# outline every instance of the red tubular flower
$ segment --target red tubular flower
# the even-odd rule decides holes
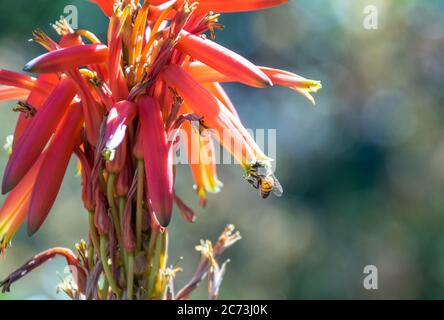
[[[86,136],[88,140],[91,145],[96,146],[98,143],[100,136],[100,128],[102,124],[104,113],[104,108],[102,104],[96,100],[91,91],[91,84],[87,82],[81,74],[77,70],[73,70],[73,71],[69,73],[70,77],[73,81],[81,98],[85,121],[86,127]]]
[[[288,2],[288,0],[201,0],[197,1],[189,1],[190,5],[194,2],[199,3],[194,13],[200,14],[210,12],[238,12],[258,10],[264,9],[280,5],[284,3]],[[151,0],[151,5],[157,6],[162,4],[168,2],[168,0]],[[176,8],[180,8],[180,7],[184,2],[184,0],[178,0],[176,3]]]
[[[276,6],[288,2],[288,0],[222,0],[198,0],[199,4],[196,10],[196,13],[203,13],[211,11],[220,12],[235,12],[250,11],[264,9]]]
[[[134,144],[133,151],[133,153],[134,157],[138,160],[143,160],[143,144],[142,135],[139,130],[136,136],[136,140]]]
[[[269,160],[268,158],[257,145],[237,118],[217,99],[180,67],[175,65],[171,65],[164,69],[161,75],[166,82],[172,87],[176,88],[190,109],[198,115],[203,117],[202,121],[204,125],[217,131],[223,145],[238,161],[245,169],[250,163],[260,159]],[[234,149],[232,143],[233,139],[235,143]]]
[[[188,54],[194,58],[204,63],[212,68],[229,77],[238,81],[254,87],[263,88],[263,87],[272,86],[272,82],[258,67],[239,55],[210,40],[191,34],[187,33],[184,31],[178,42],[177,47],[182,51]]]
[[[117,178],[115,190],[118,197],[126,197],[129,191],[132,179],[132,173],[130,169],[131,169],[128,163],[127,164],[122,170],[121,169]]]
[[[136,247],[136,243],[133,230],[131,218],[132,218],[132,201],[128,201],[125,207],[124,212],[122,226],[123,224],[122,230],[123,228],[122,243],[123,247],[129,252],[133,252],[134,251]]]
[[[269,76],[272,80],[274,84],[287,87],[291,89],[296,91],[304,96],[308,99],[315,105],[315,101],[313,97],[310,93],[315,93],[322,88],[320,81],[310,80],[290,72],[278,69],[263,67],[260,69]]]
[[[319,81],[308,79],[293,73],[283,70],[265,67],[259,67],[261,71],[265,73],[271,80],[273,84],[287,87],[301,94],[315,104],[315,101],[311,93],[315,93],[323,87]],[[187,72],[195,78],[199,82],[211,85],[215,82],[232,82],[237,80],[235,79],[223,74],[212,68],[200,62],[193,62],[187,66]]]
[[[45,159],[42,164],[34,186],[29,209],[28,218],[28,234],[32,235],[38,230],[43,222],[46,218],[55,201],[60,188],[71,156],[75,147],[79,142],[80,136],[80,132],[83,122],[83,116],[81,104],[77,103],[71,106],[59,126],[46,153]]]
[[[93,212],[95,208],[95,203],[94,196],[92,188],[92,169],[90,164],[83,150],[76,147],[75,152],[79,160],[80,173],[82,178],[82,199],[85,209],[90,212]]]
[[[0,99],[21,99],[14,110],[20,112],[12,141],[8,136],[8,150],[11,154],[3,176],[2,193],[10,192],[0,213],[0,253],[4,249],[19,226],[28,218],[28,233],[32,234],[40,228],[57,198],[71,155],[77,154],[82,182],[82,201],[89,213],[90,243],[77,245],[79,259],[70,251],[56,248],[35,257],[0,284],[4,289],[39,264],[56,255],[64,255],[81,276],[77,282],[79,289],[66,284],[63,290],[72,298],[127,299],[143,297],[175,299],[172,281],[176,271],[166,268],[167,227],[170,221],[174,202],[186,221],[194,222],[196,215],[175,193],[174,182],[177,167],[173,163],[173,148],[181,141],[186,150],[200,204],[205,205],[207,193],[218,193],[222,186],[216,171],[216,142],[229,151],[245,171],[245,177],[265,198],[273,191],[278,197],[283,191],[272,173],[270,161],[242,123],[235,107],[220,83],[232,81],[259,88],[281,85],[295,90],[314,102],[311,93],[321,88],[320,83],[283,70],[260,67],[203,35],[208,31],[215,40],[215,29],[223,28],[214,12],[233,12],[263,9],[287,2],[284,0],[89,0],[99,5],[109,19],[106,45],[88,30],[74,30],[63,18],[53,25],[60,38],[54,40],[42,31],[34,31],[34,41],[49,51],[26,64],[24,70],[41,74],[37,78],[0,69]],[[188,296],[189,292],[206,273],[210,274],[211,297],[216,296],[223,270],[206,272],[209,267],[219,268],[217,261],[203,260],[195,280],[180,297]],[[207,242],[205,259],[216,259],[221,252],[216,245],[213,251]],[[98,290],[98,281],[109,282],[110,290]],[[238,239],[229,228],[222,240]],[[146,291],[146,279],[152,284]]]
[[[40,108],[54,88],[58,84],[60,80],[58,76],[53,74],[44,74],[37,77],[35,88],[31,90],[25,102],[37,110]],[[18,118],[14,133],[14,145],[15,145],[31,122],[28,118],[26,114],[21,113]],[[40,94],[42,93],[40,88],[48,86],[48,93],[44,95]]]
[[[13,189],[25,175],[35,162],[47,143],[65,112],[67,107],[75,96],[75,90],[73,85],[69,79],[63,79],[61,82],[48,98],[38,112],[24,133],[22,137],[15,146],[7,164],[3,178],[2,187],[3,195]]]
[[[217,98],[220,102],[224,104],[227,109],[237,118],[240,119],[240,118],[237,111],[230,98],[221,85],[217,82],[208,82],[203,84],[206,89]]]
[[[129,93],[128,88],[123,71],[121,66],[122,52],[122,27],[125,22],[126,16],[123,12],[119,11],[118,14],[112,16],[110,20],[110,24],[108,34],[109,53],[108,58],[108,65],[110,88],[113,94],[115,101],[123,100],[127,98]]]
[[[213,95],[212,95],[180,67],[175,65],[170,65],[162,71],[161,76],[166,82],[170,86],[178,90],[181,96],[185,101],[196,113],[205,117],[204,119],[211,126],[216,118],[218,118],[220,112],[218,104]]]
[[[183,129],[186,134],[186,141],[185,146],[192,175],[195,182],[195,190],[199,198],[201,207],[206,205],[206,192],[214,193],[218,193],[223,185],[218,179],[216,171],[216,163],[214,145],[208,132],[205,133],[205,137],[200,135],[199,128],[193,128],[192,124],[188,122],[184,122],[182,126]]]
[[[37,175],[40,169],[45,154],[42,154],[38,160],[31,169],[15,188],[9,193],[0,211],[0,253],[5,250],[11,239],[15,233],[25,220],[27,216],[30,202],[31,195]]]
[[[108,55],[108,48],[102,44],[90,44],[88,45],[82,45],[74,46],[53,51],[42,55],[34,59],[25,65],[24,71],[39,73],[49,73],[62,72],[83,66],[102,63],[105,62]]]
[[[175,194],[174,195],[174,200],[176,204],[177,208],[178,207],[181,214],[185,221],[192,223],[194,223],[196,219],[195,213],[194,212],[190,207],[186,205],[182,199]]]
[[[51,83],[45,83],[41,81],[38,83],[36,78],[18,73],[11,71],[0,69],[0,84],[3,85],[15,87],[24,89],[29,91],[34,90],[38,91],[42,94],[48,94],[52,88]]]
[[[143,145],[145,165],[145,170],[150,201],[153,209],[160,224],[164,227],[168,225],[171,218],[172,205],[173,201],[173,176],[172,163],[170,160],[170,150],[166,132],[165,130],[160,107],[156,100],[147,96],[141,96],[137,102],[141,123],[141,133],[143,141]]]
[[[137,106],[133,102],[127,101],[120,101],[113,106],[109,112],[106,122],[106,127],[104,139],[106,149],[111,150],[115,150],[122,142],[126,135],[126,131],[128,126],[133,120],[136,115],[137,110]]]
[[[105,204],[106,201],[104,197],[100,192],[99,188],[98,187],[95,191],[95,195],[96,207],[94,218],[94,223],[97,228],[98,233],[101,235],[108,235],[108,234],[112,229],[112,222],[108,214]]]
[[[7,100],[23,100],[27,98],[30,92],[26,89],[8,86],[0,86],[0,101]]]
[[[120,173],[121,171],[124,167],[126,163],[127,159],[127,144],[125,139],[115,150],[105,152],[106,166],[107,171],[111,173]]]
[[[113,15],[114,11],[114,6],[115,0],[89,0],[89,1],[97,4],[101,9],[104,13],[105,15],[109,17]]]

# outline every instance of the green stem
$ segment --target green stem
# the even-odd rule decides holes
[[[119,208],[119,217],[121,224],[121,232],[123,235],[123,227],[124,215],[126,203],[126,201],[125,197],[119,197],[119,202],[118,200]]]
[[[88,265],[88,269],[91,270],[94,268],[94,246],[91,242],[88,246],[88,255],[87,259]]]
[[[153,285],[150,291],[149,298],[161,299],[164,293],[165,288],[164,286],[162,273],[166,270],[168,253],[168,230],[164,230],[166,231],[160,234],[161,238],[160,239],[160,246],[159,250],[156,255],[157,265],[157,270],[155,274]]]
[[[108,265],[107,248],[107,243],[108,241],[106,236],[100,236],[100,253],[104,272],[114,294],[118,297],[120,297],[120,291],[114,278],[109,263]]]
[[[113,222],[115,229],[119,245],[122,247],[121,231],[120,222],[119,216],[114,197],[114,190],[116,175],[113,173],[109,173],[107,185],[107,196],[109,205],[111,210],[111,214],[113,219]]]
[[[150,237],[147,255],[147,268],[145,271],[143,281],[146,285],[146,298],[149,299],[150,295],[150,290],[151,280],[150,282],[153,266],[153,262],[154,258],[156,255],[157,241],[159,233],[154,230],[153,229]]]
[[[94,249],[99,259],[100,259],[99,255],[98,253],[100,249],[99,238],[95,224],[94,219],[94,215],[95,215],[94,211],[89,211],[88,219],[89,223],[91,239],[94,247]]]
[[[106,276],[103,280],[103,283],[101,292],[102,296],[102,300],[107,300],[108,298],[109,284],[107,279]]]
[[[127,281],[127,299],[132,301],[133,297],[134,275],[134,253],[132,252],[127,254],[128,262]]]
[[[138,160],[137,165],[137,196],[136,219],[136,248],[139,252],[142,248],[142,225],[143,213],[143,209],[144,177],[144,160]]]
[[[123,248],[121,225],[119,217],[119,213],[116,205],[114,196],[115,190],[115,183],[116,177],[115,173],[109,173],[108,177],[107,186],[107,197],[112,217],[114,228],[119,246],[119,249],[122,255],[123,264],[126,271],[127,266],[126,254],[122,248]]]

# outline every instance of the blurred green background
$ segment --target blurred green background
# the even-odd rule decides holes
[[[200,257],[194,248],[201,238],[215,240],[227,223],[236,224],[244,239],[226,253],[231,260],[221,291],[221,298],[254,299],[444,298],[444,134],[442,125],[444,96],[444,2],[439,0],[379,0],[298,0],[274,9],[251,13],[225,14],[221,18],[227,29],[217,35],[218,41],[249,58],[257,64],[287,69],[310,78],[322,80],[324,87],[317,96],[317,106],[313,109],[306,100],[288,89],[277,87],[261,91],[240,85],[226,85],[246,127],[277,129],[277,174],[285,190],[284,197],[264,200],[242,179],[243,172],[236,166],[220,166],[220,178],[226,185],[220,195],[210,196],[207,209],[198,209],[198,221],[193,225],[185,224],[176,213],[172,223],[170,264],[184,257],[180,264],[185,269],[177,278],[177,287],[181,287],[191,276]],[[18,0],[0,2],[0,66],[18,71],[31,58],[43,52],[36,44],[27,42],[33,29],[38,27],[50,32],[49,24],[58,18],[67,4],[78,6],[80,27],[92,29],[105,41],[106,20],[95,6],[85,1]],[[21,229],[4,258],[0,258],[0,279],[39,251],[54,246],[72,246],[77,240],[86,237],[86,215],[80,203],[80,182],[73,162],[51,215],[39,233],[29,239]],[[56,259],[14,285],[10,294],[0,295],[0,299],[65,299],[64,294],[55,294],[59,275],[65,278],[64,261]],[[189,168],[182,167],[177,184],[178,193],[197,209]],[[1,103],[0,138],[12,133],[16,116],[11,110],[14,102]],[[368,291],[363,288],[363,268],[369,264],[377,266],[379,273],[379,290]],[[368,30],[363,27],[365,5],[376,5],[379,13],[379,30]],[[193,298],[206,298],[206,282],[197,291]],[[4,168],[8,154],[2,150],[0,157],[0,169]]]

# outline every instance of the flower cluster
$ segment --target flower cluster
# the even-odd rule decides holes
[[[219,22],[220,13],[262,9],[280,4],[286,0],[152,0],[141,3],[137,0],[94,0],[110,19],[106,45],[91,32],[83,29],[74,30],[62,19],[53,26],[61,38],[56,40],[39,30],[35,31],[33,40],[49,51],[26,64],[24,71],[31,73],[36,77],[0,69],[0,100],[20,100],[14,110],[20,113],[9,148],[10,156],[2,180],[2,192],[8,196],[0,212],[0,250],[4,250],[19,227],[26,221],[29,235],[35,233],[46,219],[56,199],[71,157],[76,154],[82,182],[82,201],[89,214],[90,240],[80,252],[80,258],[72,259],[83,275],[77,284],[81,293],[85,295],[90,282],[104,274],[104,282],[112,289],[101,293],[103,297],[163,297],[174,272],[166,272],[166,234],[174,203],[187,221],[195,221],[194,213],[177,194],[174,185],[176,167],[173,163],[174,148],[180,138],[178,130],[185,132],[187,137],[185,145],[189,159],[197,157],[200,161],[189,161],[199,202],[204,206],[207,193],[217,193],[222,185],[217,176],[214,155],[214,139],[231,153],[245,171],[247,180],[266,197],[273,191],[280,195],[281,187],[270,171],[270,161],[242,124],[233,104],[220,84],[224,82],[239,82],[259,89],[276,85],[289,87],[314,102],[310,93],[320,89],[320,83],[283,70],[257,66],[246,59],[215,42],[215,31],[224,27]],[[207,264],[220,271],[218,263],[213,260]],[[154,259],[160,272],[152,272]]]

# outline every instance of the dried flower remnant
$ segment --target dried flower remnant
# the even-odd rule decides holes
[[[222,267],[219,267],[222,254],[230,247],[240,240],[241,240],[241,236],[239,232],[235,230],[234,225],[228,225],[220,236],[214,247],[209,240],[201,240],[201,244],[195,247],[197,251],[201,252],[201,260],[191,281],[187,284],[176,294],[176,300],[187,299],[192,292],[208,274],[209,276],[209,298],[213,299],[217,297],[223,276],[225,272],[226,264],[230,261],[228,260],[222,263]]]
[[[281,196],[282,188],[271,170],[271,160],[261,149],[245,128],[232,102],[222,86],[223,82],[237,82],[257,88],[268,88],[274,85],[285,86],[300,93],[314,103],[312,94],[321,88],[320,83],[283,70],[258,66],[216,42],[216,31],[224,27],[219,21],[220,13],[265,9],[282,4],[287,0],[150,0],[90,0],[101,8],[109,22],[106,43],[88,30],[74,30],[62,19],[53,25],[58,35],[56,39],[37,29],[33,34],[34,42],[42,46],[47,52],[27,63],[24,68],[30,75],[0,69],[0,100],[20,100],[12,109],[19,114],[14,134],[9,137],[5,148],[10,155],[2,180],[2,193],[7,194],[6,201],[0,211],[0,251],[4,252],[19,227],[26,222],[29,235],[37,232],[49,214],[56,199],[72,154],[78,158],[78,170],[82,183],[82,201],[88,215],[89,239],[78,244],[76,254],[67,249],[54,248],[37,255],[0,283],[4,290],[9,290],[11,284],[56,255],[64,256],[75,275],[73,281],[63,281],[59,289],[73,299],[185,299],[207,275],[209,299],[217,299],[228,261],[219,261],[223,252],[241,238],[232,225],[228,226],[214,246],[208,241],[202,241],[197,248],[202,256],[194,277],[182,290],[175,292],[174,279],[182,268],[168,265],[169,227],[175,206],[186,221],[193,222],[197,219],[191,207],[180,196],[175,186],[176,170],[174,149],[180,139],[187,139],[184,143],[200,206],[206,206],[206,193],[219,193],[223,186],[217,174],[214,142],[219,142],[239,163],[246,179],[265,199],[272,193]],[[186,133],[186,137],[177,134],[179,130]]]

